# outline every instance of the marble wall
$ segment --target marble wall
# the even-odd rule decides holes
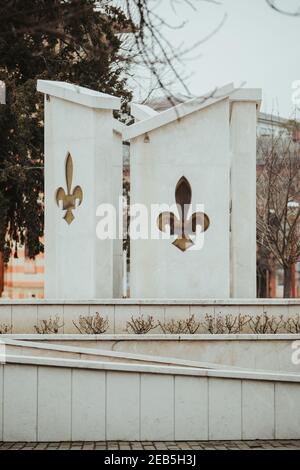
[[[209,219],[209,226],[205,232],[203,247],[192,246],[183,252],[176,248],[173,242],[181,236],[176,233],[168,239],[163,239],[155,218],[148,216],[149,232],[155,233],[156,238],[131,239],[131,297],[150,299],[186,298],[197,299],[236,298],[256,298],[256,128],[257,112],[261,98],[261,91],[253,89],[235,89],[231,84],[201,100],[196,98],[154,115],[132,107],[138,121],[124,130],[124,137],[131,142],[131,204],[146,206],[150,215],[152,205],[175,205],[175,188],[183,176],[191,187],[191,208],[188,218],[196,209],[196,205],[203,205],[203,211]],[[186,223],[185,235],[193,235]],[[131,217],[131,225],[135,224],[135,217]]]
[[[131,204],[144,204],[151,215],[151,204],[176,204],[175,197],[176,185],[183,176],[188,180],[192,191],[192,212],[196,212],[196,204],[204,204],[204,211],[210,219],[210,225],[205,235],[204,247],[200,250],[182,252],[171,243],[176,239],[159,239],[131,240],[131,277],[130,292],[132,298],[228,298],[230,294],[229,235],[229,210],[230,206],[229,191],[230,154],[229,149],[229,101],[225,100],[205,109],[174,121],[165,126],[157,128],[148,133],[149,140],[145,141],[145,134],[140,135],[131,141]],[[158,229],[155,220],[149,220],[149,228],[157,231],[157,237],[162,238]]]
[[[208,301],[195,301],[187,300],[177,301],[171,300],[163,302],[159,301],[135,300],[117,300],[87,301],[30,301],[3,301],[0,305],[0,325],[6,325],[14,334],[35,333],[35,325],[39,324],[41,320],[49,320],[57,315],[64,326],[59,332],[69,334],[78,333],[72,321],[77,321],[80,316],[93,315],[97,312],[109,321],[108,334],[121,334],[126,332],[126,323],[133,317],[138,317],[142,315],[146,318],[150,315],[157,321],[182,320],[193,314],[197,321],[204,322],[206,314],[214,317],[229,315],[247,315],[252,317],[266,313],[271,316],[279,317],[282,315],[286,318],[300,314],[300,304],[298,300],[271,300],[263,299],[255,301],[230,300]],[[159,327],[155,332],[160,333]]]
[[[122,141],[114,130],[113,109],[119,109],[120,100],[112,96],[64,83],[56,82],[38,81],[38,90],[45,94],[45,298],[51,299],[56,298],[64,299],[111,298],[120,295],[120,270],[122,266],[119,247],[113,239],[99,240],[96,235],[97,216],[96,211],[100,204],[115,204],[118,194],[122,195]],[[68,222],[64,217],[67,211],[62,209],[64,203],[73,205],[72,214],[73,220]],[[69,153],[71,155],[73,167],[69,182],[66,181],[66,167]],[[57,188],[62,188],[66,196],[63,202],[57,202]],[[82,202],[78,205],[79,197],[74,194],[75,187],[80,187],[82,192]]]
[[[94,367],[70,366],[62,367],[49,358],[47,365],[37,364],[7,364],[0,367],[0,441],[37,441],[152,440],[207,440],[300,439],[300,423],[299,380],[280,377],[270,379],[265,376],[251,380],[242,374],[233,379],[231,372],[218,374],[212,370],[207,377],[205,371],[193,370],[160,371],[154,367],[148,372],[146,366],[118,366],[116,370],[110,365]]]

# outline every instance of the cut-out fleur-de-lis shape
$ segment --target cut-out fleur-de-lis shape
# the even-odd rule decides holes
[[[177,239],[172,244],[184,252],[193,246],[195,244],[189,236],[196,233],[197,227],[201,226],[201,231],[204,232],[209,228],[210,222],[209,218],[205,213],[199,212],[193,213],[191,217],[187,218],[188,211],[191,204],[192,196],[192,192],[191,187],[188,181],[184,176],[177,183],[175,191],[175,198],[180,217],[179,219],[173,212],[164,212],[160,214],[157,220],[157,224],[160,231],[168,232],[172,235],[177,235]]]
[[[73,211],[82,203],[83,199],[83,192],[80,186],[76,186],[72,192],[73,170],[73,161],[70,153],[68,153],[66,161],[65,172],[66,176],[67,194],[62,187],[58,188],[56,192],[56,200],[58,207],[62,207],[62,210],[66,211],[64,218],[68,224],[72,223],[74,219]],[[78,200],[77,205],[75,204]]]

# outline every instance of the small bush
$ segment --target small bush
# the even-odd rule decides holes
[[[203,324],[205,331],[211,334],[216,334],[215,327],[215,319],[213,315],[210,315],[206,314],[205,316],[205,320]]]
[[[58,333],[60,328],[63,328],[64,324],[65,323],[60,323],[60,318],[57,314],[53,320],[51,316],[49,320],[41,320],[38,325],[34,325],[35,331],[39,334],[56,334]]]
[[[78,321],[78,325],[77,323],[73,321],[73,323],[77,330],[82,334],[102,334],[106,332],[109,326],[109,324],[108,319],[103,317],[97,312],[95,315],[89,316],[80,316]]]
[[[285,326],[286,322],[284,320],[283,316],[278,317],[270,316],[265,313],[263,315],[259,315],[255,317],[249,319],[249,325],[252,332],[256,334],[277,334],[281,328]]]
[[[10,334],[12,331],[12,327],[6,324],[0,324],[0,335],[3,334]]]
[[[162,323],[160,322],[159,324],[162,330],[165,334],[196,334],[199,329],[201,325],[201,323],[197,321],[196,322],[195,315],[190,315],[187,319],[181,320],[177,320],[171,319],[170,321]]]
[[[195,315],[191,315],[186,321],[186,325],[187,331],[189,334],[196,334],[200,328],[201,326],[201,322],[197,321],[195,317]]]
[[[300,316],[299,314],[294,317],[289,318],[286,322],[285,325],[285,329],[288,333],[295,334],[299,334],[300,332]]]
[[[172,335],[179,334],[185,334],[187,333],[187,329],[185,320],[177,320],[171,319],[170,321],[163,323],[159,323],[163,333],[168,334],[174,334]]]
[[[226,333],[231,334],[238,334],[243,332],[245,326],[249,324],[249,316],[242,315],[240,314],[236,316],[230,315],[230,314],[225,316],[224,320],[225,324]]]
[[[243,332],[244,328],[249,322],[249,317],[245,315],[235,315],[230,314],[223,316],[218,314],[215,318],[213,315],[206,315],[205,320],[203,324],[205,331],[211,334],[238,334]]]
[[[155,322],[154,317],[149,315],[145,319],[143,315],[142,314],[141,316],[137,317],[132,316],[130,321],[127,322],[126,326],[126,330],[128,333],[141,334],[146,334],[157,327],[159,323]]]

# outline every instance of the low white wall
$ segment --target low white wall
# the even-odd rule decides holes
[[[164,322],[173,319],[177,320],[184,319],[193,314],[197,320],[203,322],[207,314],[213,316],[230,314],[235,315],[241,314],[254,316],[266,313],[276,316],[284,315],[286,317],[300,314],[300,304],[299,299],[293,300],[271,300],[267,299],[255,300],[203,300],[199,301],[193,300],[177,300],[168,301],[140,300],[128,299],[75,302],[36,300],[29,299],[17,301],[1,300],[0,307],[0,325],[5,324],[12,328],[12,333],[18,334],[25,333],[35,333],[34,327],[42,320],[48,320],[50,316],[59,316],[65,325],[59,332],[71,334],[78,332],[72,321],[78,321],[79,316],[94,315],[97,311],[109,321],[108,334],[125,334],[127,321],[134,317],[141,315],[147,316],[151,315],[157,320]],[[161,333],[159,326],[152,333]]]
[[[296,439],[300,439],[300,374],[238,369],[184,360],[137,354],[57,345],[44,342],[17,341],[10,338],[4,338],[6,353],[6,363],[0,366],[0,440],[7,441],[146,440],[165,440]]]
[[[192,361],[257,370],[268,370],[282,372],[300,373],[300,335],[181,335],[93,335],[8,335],[2,337],[12,339],[59,345],[70,347],[85,348],[97,350],[152,356],[160,358],[175,358],[187,361]]]
[[[26,359],[20,360],[15,358],[12,362],[0,367],[0,440],[7,441],[144,440],[183,440],[300,439],[300,376],[270,376],[258,375],[249,380],[247,374],[164,367],[81,363],[74,361],[59,362],[53,359]]]

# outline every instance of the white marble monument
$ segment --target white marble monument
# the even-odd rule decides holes
[[[113,117],[113,110],[120,108],[120,99],[109,95],[65,83],[39,80],[37,89],[45,95],[45,298],[50,299],[78,300],[121,297],[122,244],[120,240],[99,240],[96,236],[96,209],[101,204],[117,204],[118,197],[122,195],[122,130]]]
[[[131,111],[136,123],[127,127],[114,119],[112,110],[120,108],[120,100],[112,96],[62,82],[38,81],[38,90],[45,95],[45,295],[48,299],[82,300],[89,299],[117,298],[122,296],[122,241],[118,224],[124,215],[119,203],[122,196],[122,141],[131,141],[131,227],[137,225],[138,216],[144,215],[144,229],[146,220],[147,234],[137,238],[131,237],[131,298],[181,299],[256,298],[256,119],[262,91],[254,89],[236,89],[230,84],[202,98],[194,99],[159,113],[146,106],[132,103]],[[103,240],[96,236],[97,216],[104,216],[96,209],[106,204],[115,207],[115,236]],[[179,209],[184,207],[188,212],[180,214]]]
[[[146,206],[150,215],[152,204],[191,204],[183,227],[179,214],[172,214],[174,227],[172,239],[131,239],[131,297],[136,298],[157,298],[165,299],[188,298],[192,299],[241,298],[256,298],[256,119],[262,91],[254,89],[235,89],[231,84],[203,99],[194,99],[160,113],[153,113],[146,108],[133,105],[132,110],[137,122],[126,128],[122,136],[131,143],[131,204]],[[164,218],[166,214],[162,209],[155,217],[148,217],[149,229],[158,235],[168,231]],[[195,228],[198,224],[204,235],[204,246],[198,250],[195,241]],[[203,205],[202,217],[193,224],[192,219],[197,205]]]

